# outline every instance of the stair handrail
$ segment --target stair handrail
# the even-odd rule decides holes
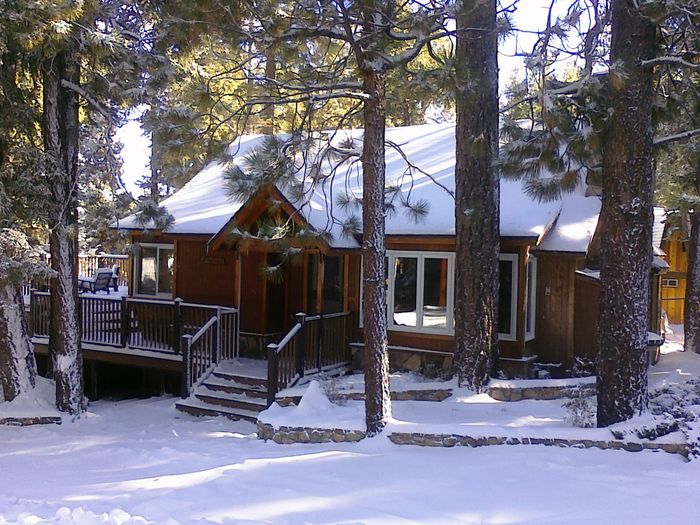
[[[297,313],[295,317],[295,321],[282,339],[277,343],[268,343],[267,348],[268,374],[267,375],[267,405],[270,406],[274,403],[279,387],[278,383],[279,379],[279,355],[302,329],[305,323],[306,314],[302,313]],[[297,363],[297,373],[299,368]]]
[[[215,314],[193,334],[189,334],[181,336],[181,340],[180,349],[182,354],[181,397],[184,399],[189,397],[193,386],[197,386],[198,382],[210,374],[207,374],[215,367],[218,359],[220,340],[218,326],[220,315],[220,311]],[[212,330],[213,340],[213,345],[210,350],[212,363],[208,370],[204,371],[197,377],[193,377],[192,370],[192,347],[196,343],[210,330]]]

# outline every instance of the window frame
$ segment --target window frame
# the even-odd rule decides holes
[[[663,278],[662,281],[662,287],[665,288],[678,288],[679,286],[679,280],[676,278]]]
[[[510,321],[510,333],[504,333],[498,332],[498,337],[499,341],[517,341],[517,321],[518,299],[518,292],[519,268],[518,264],[519,260],[519,255],[516,253],[499,253],[499,265],[501,261],[511,261],[511,298]],[[499,279],[499,287],[500,285],[500,277]]]
[[[423,333],[441,335],[454,335],[454,262],[455,256],[454,252],[422,251],[386,250],[386,256],[388,260],[387,315],[387,330],[404,332]],[[425,259],[447,259],[446,324],[445,328],[423,327],[424,277]],[[416,326],[395,325],[393,313],[395,302],[395,261],[399,258],[417,258],[416,274]]]
[[[537,257],[531,254],[527,258],[525,276],[526,280],[525,287],[525,341],[527,342],[535,339],[536,333],[536,323],[537,269]],[[532,281],[529,280],[530,275],[529,268],[531,264],[532,268]],[[530,305],[528,301],[528,297],[532,297],[532,304]],[[528,321],[532,331],[527,331]]]
[[[151,298],[158,298],[165,299],[174,297],[174,290],[175,280],[173,275],[173,281],[171,286],[172,292],[159,292],[158,287],[159,279],[161,250],[172,250],[174,260],[175,256],[175,251],[174,244],[162,243],[137,243],[139,250],[134,261],[134,270],[133,281],[134,297]],[[156,272],[155,280],[156,284],[156,294],[150,294],[140,293],[140,286],[142,259],[142,248],[157,248],[157,259],[155,268]]]

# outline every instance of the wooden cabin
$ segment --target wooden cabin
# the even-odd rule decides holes
[[[305,169],[290,170],[283,185],[268,184],[246,197],[231,195],[226,174],[235,167],[239,175],[249,168],[246,157],[267,139],[261,136],[242,136],[231,147],[226,161],[212,163],[162,204],[175,221],[165,232],[131,215],[113,226],[130,232],[133,245],[128,296],[83,294],[80,299],[83,357],[89,365],[88,387],[98,396],[97,378],[113,372],[104,368],[116,364],[132,370],[149,370],[160,378],[161,389],[167,379],[179,381],[183,399],[175,405],[182,411],[255,420],[258,412],[273,403],[278,392],[311,374],[361,366],[363,345],[361,226],[361,166],[357,159],[360,131],[337,132],[331,147],[305,151]],[[551,203],[533,200],[519,181],[501,180],[499,336],[501,370],[510,377],[529,377],[535,362],[557,374],[570,373],[577,358],[592,362],[597,352],[595,340],[599,284],[597,272],[584,269],[584,259],[597,223],[601,199],[582,188]],[[455,211],[454,198],[454,124],[440,124],[387,129],[386,175],[390,213],[386,216],[387,320],[390,358],[393,367],[444,376],[452,373],[454,338]],[[34,291],[31,296],[31,325],[36,352],[47,353],[50,295]],[[665,265],[659,250],[662,211],[657,209],[654,240],[655,257],[650,288],[650,330],[658,331],[660,320],[660,277]],[[420,202],[425,214],[412,214],[407,202]]]
[[[269,344],[280,342],[297,322],[297,313],[346,316],[344,338],[357,357],[361,356],[362,340],[361,281],[361,232],[343,236],[342,224],[353,212],[349,203],[361,199],[361,179],[358,160],[345,160],[332,167],[334,173],[312,186],[301,169],[297,175],[305,190],[268,186],[246,199],[232,197],[227,191],[225,173],[232,163],[245,170],[245,157],[263,142],[263,136],[242,136],[231,147],[229,163],[212,163],[163,204],[175,221],[167,232],[145,229],[131,216],[114,226],[131,231],[133,246],[131,295],[138,297],[163,298],[236,307],[240,312],[240,355],[264,359]],[[593,273],[583,271],[583,260],[596,224],[600,206],[599,196],[586,196],[584,190],[552,202],[539,202],[529,197],[519,181],[501,181],[500,226],[501,230],[499,339],[502,369],[510,375],[526,375],[532,361],[570,365],[576,356],[593,356],[597,303],[597,279]],[[443,124],[387,129],[387,140],[401,148],[386,149],[387,185],[398,189],[392,194],[397,210],[386,218],[387,269],[387,317],[391,362],[397,368],[450,371],[454,344],[453,305],[454,283],[454,124]],[[271,216],[305,240],[292,241],[294,256],[274,241],[255,235],[262,220]],[[429,203],[426,216],[417,221],[400,210],[407,199]],[[343,132],[335,141],[358,140],[358,132]],[[279,267],[273,279],[265,275],[270,267]],[[341,194],[346,205],[338,204]]]

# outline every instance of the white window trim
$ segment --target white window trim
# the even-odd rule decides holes
[[[453,320],[454,310],[454,252],[418,251],[405,251],[387,250],[388,266],[387,315],[387,329],[393,331],[450,335],[454,335],[454,324]],[[447,259],[446,328],[422,327],[423,315],[417,312],[423,312],[424,288],[424,263],[426,259]],[[417,258],[416,322],[417,326],[410,326],[398,325],[394,323],[394,318],[395,262],[397,258]]]
[[[510,323],[510,333],[498,333],[498,339],[504,341],[517,341],[517,316],[518,294],[518,254],[514,253],[501,253],[499,256],[499,261],[511,261],[511,300]]]
[[[135,259],[133,281],[134,297],[153,298],[173,298],[173,292],[163,293],[159,292],[155,294],[142,294],[137,292],[140,290],[139,283],[141,275],[141,252]],[[160,257],[160,250],[165,249],[172,250],[174,256],[174,244],[160,243],[137,243],[140,248],[158,248],[157,257],[159,263]],[[159,264],[156,263],[156,288],[158,281]]]
[[[526,309],[526,314],[525,325],[526,329],[525,338],[525,342],[535,339],[536,319],[537,271],[537,258],[531,255],[527,259],[527,265],[532,265],[532,269],[531,273],[533,278],[531,283],[529,280],[530,273],[526,265],[526,280],[525,293]],[[532,298],[532,303],[531,305],[527,303],[528,296]],[[528,320],[532,331],[527,331]],[[531,286],[531,293],[529,291]]]

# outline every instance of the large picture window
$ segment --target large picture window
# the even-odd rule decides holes
[[[387,252],[389,276],[388,307],[389,328],[395,330],[447,333],[452,332],[453,322],[453,295],[454,255],[450,253],[434,252],[391,252]]]
[[[135,289],[137,295],[143,295],[165,297],[171,297],[173,290],[174,258],[174,251],[172,245],[160,244],[141,244],[137,255],[135,259]]]
[[[399,331],[454,334],[454,253],[442,252],[417,252],[387,251],[388,280],[387,301],[388,329]],[[499,318],[498,335],[500,340],[516,341],[518,277],[518,254],[510,253],[502,253],[499,257],[500,280],[499,287]],[[533,256],[528,262],[528,281],[526,302],[528,306],[526,326],[528,330],[527,337],[534,338],[534,326],[536,262]],[[360,314],[362,327],[362,308]]]

